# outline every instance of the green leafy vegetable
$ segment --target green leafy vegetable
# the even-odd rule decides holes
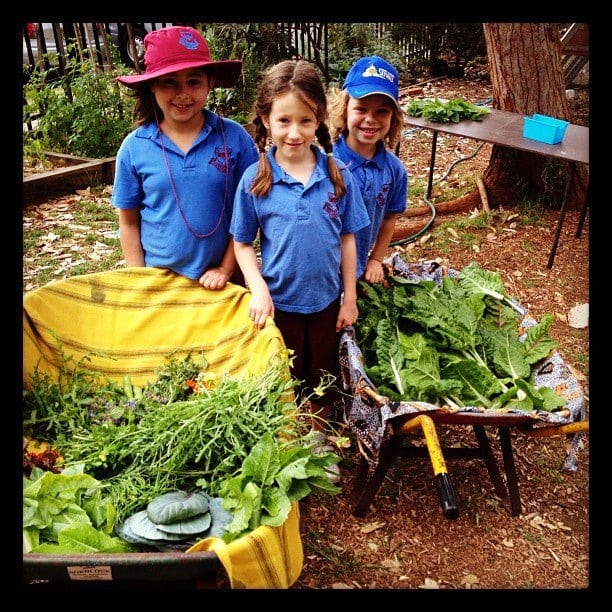
[[[445,275],[440,284],[430,280],[412,281],[399,276],[389,276],[390,287],[360,283],[365,295],[358,302],[361,316],[355,327],[363,354],[366,372],[381,393],[393,400],[414,400],[454,406],[481,406],[488,409],[514,408],[529,411],[534,409],[552,411],[565,407],[565,399],[551,390],[536,389],[532,381],[532,365],[548,356],[556,345],[548,335],[553,316],[547,315],[521,335],[519,315],[515,303],[506,295],[499,275],[482,269],[473,261],[455,276]]]
[[[164,525],[187,519],[201,515],[207,512],[209,507],[208,498],[203,492],[190,493],[183,491],[176,491],[161,495],[150,502],[147,506],[147,514],[150,520],[154,523]]]
[[[63,553],[74,543],[71,553],[81,552],[84,547],[94,548],[98,546],[116,548],[118,543],[103,538],[102,534],[108,535],[113,531],[115,520],[115,510],[110,500],[102,495],[103,485],[93,477],[83,472],[83,464],[67,467],[60,473],[45,471],[37,467],[33,467],[29,478],[23,477],[23,552],[40,552],[40,547],[44,544],[61,544]],[[75,529],[79,526],[91,527],[89,529]]]
[[[233,513],[233,518],[226,528],[226,532],[223,536],[224,541],[229,542],[261,525],[278,526],[283,524],[288,517],[292,501],[297,501],[314,491],[324,491],[330,494],[337,494],[341,489],[330,482],[326,468],[338,462],[340,458],[333,453],[314,455],[309,448],[280,442],[269,434],[265,434],[253,448],[245,460],[239,473],[233,478],[225,482],[220,491],[224,508]]]
[[[453,99],[443,102],[436,98],[435,100],[411,99],[406,108],[406,113],[411,116],[423,117],[429,121],[441,123],[457,123],[462,120],[470,120],[481,121],[485,115],[490,113],[490,110],[485,107],[479,106],[459,98]]]

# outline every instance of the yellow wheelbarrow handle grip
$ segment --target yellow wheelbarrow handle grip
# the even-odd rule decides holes
[[[457,518],[458,512],[456,496],[448,475],[444,458],[437,434],[434,422],[428,415],[421,414],[404,422],[397,431],[395,435],[403,436],[420,427],[423,432],[434,473],[436,486],[441,505],[446,518],[453,519]]]
[[[589,430],[589,421],[576,421],[568,424],[555,426],[551,426],[529,429],[521,429],[521,432],[530,437],[546,437],[558,435],[578,433]]]

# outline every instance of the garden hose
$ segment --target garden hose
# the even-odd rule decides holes
[[[434,221],[436,216],[436,212],[435,205],[427,198],[424,196],[422,197],[431,210],[431,216],[430,218],[423,228],[422,228],[417,232],[399,240],[390,242],[388,246],[395,246],[405,244],[411,242],[415,240],[426,231],[427,231]]]

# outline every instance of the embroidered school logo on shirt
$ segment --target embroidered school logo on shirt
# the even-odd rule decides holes
[[[323,210],[333,219],[337,219],[339,215],[338,207],[337,203],[338,199],[333,192],[328,192],[328,199],[324,206],[323,205]]]
[[[190,50],[194,50],[198,49],[198,42],[194,38],[192,33],[188,32],[181,32],[179,42],[181,45]]]
[[[209,163],[215,167],[219,172],[224,173],[228,173],[234,161],[231,158],[231,149],[227,148],[221,148],[215,147],[215,156],[210,159]]]
[[[363,77],[374,77],[386,79],[393,83],[395,81],[395,77],[392,73],[387,70],[383,68],[378,68],[372,63],[362,74]]]
[[[386,198],[386,194],[388,193],[390,186],[388,183],[387,184],[383,184],[381,191],[377,194],[376,199],[376,201],[377,205],[381,206],[381,207],[385,205]]]

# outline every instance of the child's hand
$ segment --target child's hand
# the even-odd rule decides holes
[[[350,303],[345,302],[340,306],[336,326],[336,332],[340,332],[344,328],[354,324],[357,320],[359,313],[356,303],[351,301]]]
[[[368,259],[366,269],[364,274],[364,278],[368,283],[373,284],[383,282],[385,278],[384,267],[382,263],[377,260],[373,259]]]
[[[274,305],[266,285],[261,291],[251,289],[252,295],[249,305],[248,310],[249,317],[253,320],[254,324],[260,329],[264,327],[267,317],[274,317]]]
[[[199,282],[204,288],[212,290],[220,290],[224,288],[230,277],[230,276],[221,266],[216,268],[210,268],[200,277]]]

